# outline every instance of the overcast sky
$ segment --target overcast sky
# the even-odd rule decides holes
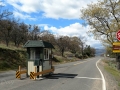
[[[49,30],[54,34],[61,35],[76,36],[81,37],[85,37],[86,39],[86,44],[91,45],[93,47],[97,48],[101,48],[103,47],[99,41],[94,39],[91,35],[91,37],[88,36],[86,32],[90,29],[89,25],[85,26],[82,25],[83,22],[84,24],[84,20],[81,20],[80,17],[80,9],[83,7],[87,7],[87,4],[91,3],[95,3],[98,1],[96,0],[3,0],[3,3],[1,4],[5,5],[6,8],[13,12],[13,15],[17,18],[19,18],[27,24],[33,24],[39,25],[41,29],[48,30]]]

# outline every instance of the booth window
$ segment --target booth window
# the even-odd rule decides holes
[[[49,49],[44,49],[44,58],[45,60],[49,60]]]
[[[39,60],[40,58],[40,50],[38,48],[35,53],[35,59]]]
[[[35,58],[35,49],[34,48],[30,48],[30,60],[34,60]]]
[[[40,53],[39,49],[35,50],[37,49],[31,48],[30,51],[30,60],[33,60],[40,59]]]

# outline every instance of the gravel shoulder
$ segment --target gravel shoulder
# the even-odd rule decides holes
[[[107,71],[104,69],[104,66],[107,64],[101,60],[98,64],[98,66],[101,70],[105,78],[106,84],[106,86],[107,90],[120,90],[120,87],[119,89],[118,84],[114,77]]]

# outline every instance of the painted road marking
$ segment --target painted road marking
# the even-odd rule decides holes
[[[72,65],[77,65],[85,62],[92,61],[90,60],[86,60],[88,61],[83,61]]]
[[[83,63],[88,61],[84,61],[79,63],[73,64],[76,65]]]
[[[96,66],[100,73],[102,78],[101,81],[102,79],[102,90],[106,90],[106,85],[104,76],[102,72],[99,68],[97,64],[98,64],[101,59],[100,59],[96,62]],[[79,63],[73,64],[76,65],[83,63],[88,61],[84,61]],[[91,61],[90,59],[89,61]]]
[[[97,67],[101,75],[102,79],[102,90],[106,90],[106,86],[105,79],[103,74],[99,68],[97,64],[98,64],[101,59],[99,59],[96,63],[96,67]]]
[[[103,80],[101,78],[97,78],[85,77],[77,77],[77,76],[74,78],[78,78],[83,79],[81,78],[86,79],[92,79],[99,80]]]
[[[68,76],[58,75],[53,75],[51,76],[56,77],[69,78],[76,78],[83,79],[87,79],[98,80],[102,80],[102,78],[97,78],[85,77],[81,77],[75,76],[77,77],[72,76]]]

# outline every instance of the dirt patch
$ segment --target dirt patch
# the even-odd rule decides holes
[[[98,64],[98,66],[101,70],[105,78],[106,84],[106,86],[107,90],[120,90],[120,87],[119,89],[118,84],[114,77],[108,72],[103,68],[107,65],[107,64],[101,60]]]

